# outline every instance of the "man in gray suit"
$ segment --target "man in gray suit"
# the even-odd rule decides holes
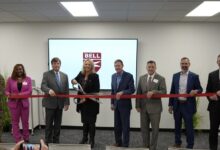
[[[136,109],[139,113],[140,111],[141,125],[141,130],[143,141],[143,146],[149,148],[151,149],[149,150],[156,150],[157,144],[158,135],[159,131],[159,127],[162,109],[162,105],[161,98],[153,98],[152,96],[155,94],[166,94],[167,91],[166,88],[165,78],[160,75],[156,73],[156,62],[151,60],[147,62],[147,67],[146,65],[147,71],[148,73],[140,77],[137,90],[137,94],[146,94],[146,98],[144,99],[136,99]],[[152,136],[150,141],[150,133],[149,126],[151,122],[152,132]]]
[[[49,71],[44,73],[41,85],[41,90],[49,97],[43,98],[42,104],[44,108],[45,107],[46,114],[45,141],[47,143],[59,143],[60,129],[61,127],[62,117],[63,107],[65,111],[67,111],[69,107],[69,98],[64,98],[58,97],[55,95],[60,94],[69,94],[69,91],[68,76],[64,73],[60,71],[61,61],[59,58],[56,57],[51,60],[52,70]]]

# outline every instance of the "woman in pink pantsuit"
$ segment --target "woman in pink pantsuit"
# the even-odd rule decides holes
[[[12,122],[13,136],[15,140],[16,143],[22,140],[26,141],[24,142],[29,142],[29,102],[28,98],[9,98],[8,102],[8,106],[10,110]],[[26,73],[23,65],[21,64],[16,64],[14,67],[11,77],[8,78],[5,91],[5,94],[9,96],[18,95],[22,95],[27,96],[31,95],[32,91],[32,87],[31,78],[26,76]],[[23,131],[20,134],[19,123],[20,119],[21,119]]]

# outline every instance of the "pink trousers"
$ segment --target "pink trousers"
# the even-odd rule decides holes
[[[29,107],[26,107],[24,108],[21,101],[17,103],[17,107],[15,108],[10,108],[11,116],[12,120],[12,124],[13,136],[15,140],[16,143],[22,140],[22,139],[26,141],[30,140],[29,139]],[[22,133],[20,132],[19,123],[21,119],[22,125],[22,129],[23,127]]]

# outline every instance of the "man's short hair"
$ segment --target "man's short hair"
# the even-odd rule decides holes
[[[118,60],[115,60],[114,64],[118,63],[118,62],[122,64],[123,65],[124,65],[122,60],[120,59],[116,59]]]
[[[156,62],[153,60],[151,60],[146,63],[148,64],[155,64],[156,66]]]
[[[219,53],[218,58],[220,58],[220,54]]]
[[[51,64],[58,62],[61,64],[61,60],[57,57],[54,57],[53,59],[52,57]]]
[[[191,60],[187,57],[183,57],[182,56],[181,61],[184,60],[188,59],[186,60],[190,61]]]

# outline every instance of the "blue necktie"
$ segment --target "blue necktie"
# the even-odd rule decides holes
[[[56,77],[56,81],[60,89],[61,85],[61,84],[58,72],[55,73]]]
[[[117,89],[118,89],[121,79],[120,75],[119,77],[118,75],[116,79],[117,85]]]

